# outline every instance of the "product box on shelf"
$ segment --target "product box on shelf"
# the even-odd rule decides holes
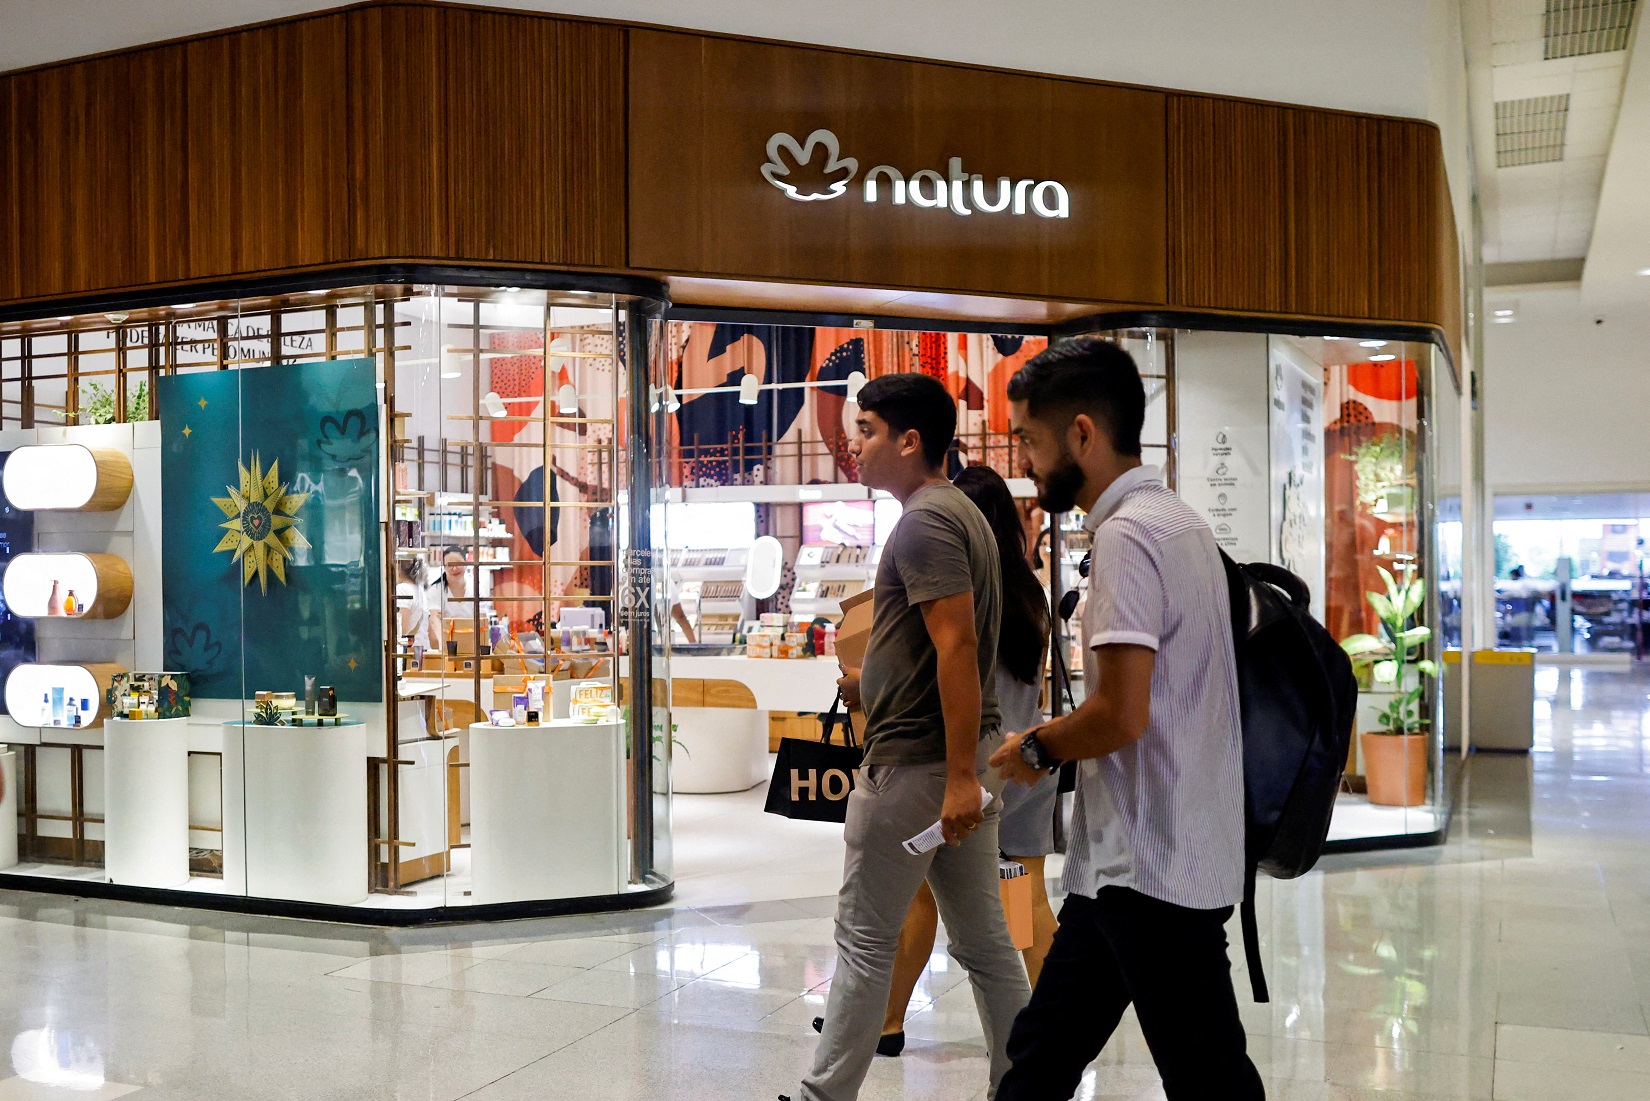
[[[106,699],[111,709],[118,714],[122,714],[121,701],[129,697],[146,698],[154,701],[155,718],[163,719],[188,717],[191,713],[191,703],[189,674],[182,672],[121,672],[114,675],[106,694]]]

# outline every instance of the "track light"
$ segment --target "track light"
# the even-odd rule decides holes
[[[760,387],[758,378],[754,374],[747,372],[742,376],[739,386],[739,403],[745,405],[757,405]]]
[[[855,369],[847,378],[846,399],[848,403],[857,403],[860,391],[867,380],[864,372]]]
[[[557,408],[559,413],[567,415],[575,415],[578,411],[578,395],[572,383],[563,383],[557,390]]]

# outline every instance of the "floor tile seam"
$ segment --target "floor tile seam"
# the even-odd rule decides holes
[[[577,1037],[533,1060],[504,1074],[497,1078],[453,1099],[453,1101],[462,1101],[492,1087],[507,1078],[527,1070],[536,1065],[552,1058],[559,1053],[616,1025],[640,1011],[632,1009],[619,1017],[582,1036]],[[618,1009],[624,1007],[607,1007]]]

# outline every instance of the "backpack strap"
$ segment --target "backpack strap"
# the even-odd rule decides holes
[[[1250,978],[1253,998],[1256,1003],[1269,1003],[1269,993],[1265,977],[1260,950],[1255,901],[1256,879],[1256,867],[1251,862],[1247,868],[1244,897],[1240,909],[1246,963]]]

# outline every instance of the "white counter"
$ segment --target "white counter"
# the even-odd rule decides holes
[[[223,723],[224,831],[224,890],[259,897],[344,905],[360,904],[368,896],[367,791],[367,726],[358,721],[317,728],[274,727],[234,721]]]
[[[621,723],[583,723],[559,721],[537,726],[497,727],[481,722],[469,727],[471,814],[472,903],[480,905],[519,901],[617,894],[627,877],[628,860],[625,845],[625,726]]]
[[[669,665],[671,678],[734,680],[746,685],[754,695],[757,708],[764,711],[822,712],[829,710],[837,689],[836,683],[841,674],[836,658],[772,659],[750,658],[740,655],[715,656],[695,655],[672,655]]]
[[[189,878],[189,810],[188,719],[180,718],[131,721],[112,717],[104,721],[103,734],[105,868],[110,883],[152,887],[185,886]]]

